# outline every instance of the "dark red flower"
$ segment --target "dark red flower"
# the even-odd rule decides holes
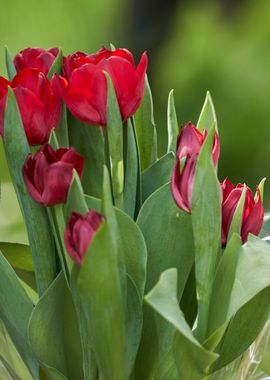
[[[80,266],[88,249],[90,244],[93,239],[103,220],[103,218],[100,214],[95,211],[90,209],[86,215],[84,216],[76,212],[72,212],[70,219],[66,227],[64,238],[65,244],[67,251],[73,260]]]
[[[61,115],[61,98],[59,92],[57,94],[58,86],[55,86],[56,77],[54,76],[51,82],[42,72],[35,69],[24,69],[13,78],[12,82],[9,82],[3,78],[0,78],[0,132],[3,138],[4,134],[4,114],[6,103],[7,87],[9,86],[13,89],[20,111],[22,120],[29,145],[41,145],[48,141],[49,136],[52,129],[57,127],[59,123]]]
[[[147,67],[147,56],[145,52],[143,54],[137,67],[136,68],[132,54],[127,49],[116,49],[115,52],[102,47],[96,54],[86,55],[85,53],[79,52],[64,58],[63,70],[64,76],[59,78],[64,100],[68,108],[77,118],[86,123],[93,125],[106,125],[107,84],[104,71],[108,72],[112,80],[115,90],[122,117],[124,121],[136,112],[142,100],[144,91],[145,76]]]
[[[257,189],[255,199],[249,187],[243,184],[239,184],[236,186],[233,185],[227,177],[221,184],[222,193],[223,197],[222,204],[222,244],[225,245],[226,244],[232,220],[237,206],[241,196],[244,190],[246,190],[246,194],[243,212],[242,222],[241,229],[241,236],[243,243],[247,241],[248,235],[250,233],[257,235],[259,234],[263,224],[264,210],[262,203],[260,192],[258,187]]]
[[[39,48],[27,48],[20,51],[14,58],[14,63],[17,73],[26,68],[36,69],[42,72],[47,75],[53,63],[59,52],[59,48],[53,48],[46,50]]]
[[[1,136],[3,136],[4,130],[4,117],[6,105],[6,101],[9,83],[9,81],[2,77],[0,77],[0,132]]]
[[[84,162],[83,157],[77,153],[74,148],[61,148],[55,151],[49,144],[45,144],[36,154],[34,157],[30,154],[29,154],[23,167],[23,175],[26,186],[31,197],[37,202],[47,206],[51,206],[66,202],[67,197],[73,174],[73,169],[76,169],[81,179]]]
[[[183,210],[189,213],[191,212],[191,202],[195,170],[198,156],[207,135],[207,130],[202,133],[191,123],[187,123],[180,131],[177,142],[176,158],[171,180],[171,191],[177,206]],[[219,138],[216,132],[215,134],[212,153],[214,166],[216,166],[219,158],[220,148]]]

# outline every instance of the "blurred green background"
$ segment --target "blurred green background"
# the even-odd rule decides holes
[[[5,76],[4,59],[4,45],[8,46],[13,55],[21,49],[30,46],[48,47],[61,46],[66,54],[79,50],[93,52],[103,45],[112,42],[117,46],[125,46],[132,50],[137,58],[146,48],[150,59],[149,75],[154,97],[155,117],[158,129],[160,155],[164,151],[166,143],[166,104],[169,90],[174,87],[179,124],[189,121],[196,123],[207,89],[211,92],[218,118],[221,143],[220,180],[228,175],[235,182],[245,182],[254,188],[262,177],[267,177],[270,172],[270,46],[270,2],[262,0],[215,1],[151,0],[147,2],[140,0],[42,0],[1,0],[0,27],[0,73]],[[267,183],[265,195],[268,209],[270,207],[270,184]],[[3,160],[1,157],[1,176],[4,181],[8,179]]]

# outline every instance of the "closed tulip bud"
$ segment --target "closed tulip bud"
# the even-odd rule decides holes
[[[76,212],[72,212],[70,219],[66,227],[64,238],[65,245],[68,253],[73,260],[79,265],[81,265],[92,240],[93,239],[103,220],[103,218],[100,214],[95,211],[90,209],[86,215],[84,216]]]
[[[29,154],[23,167],[23,175],[26,186],[31,197],[37,202],[46,206],[51,206],[66,202],[69,189],[73,176],[73,169],[75,169],[80,177],[81,179],[84,162],[84,158],[77,153],[74,148],[61,148],[55,151],[49,144],[45,144],[36,154],[34,157],[30,154]]]
[[[14,58],[14,63],[17,73],[26,68],[36,69],[42,72],[47,75],[53,63],[59,52],[59,48],[53,48],[46,50],[39,48],[27,48],[20,51]]]
[[[249,187],[243,184],[233,185],[227,177],[221,184],[222,194],[223,197],[222,202],[222,242],[223,246],[226,245],[227,239],[229,232],[232,220],[241,196],[244,190],[246,191],[243,212],[241,227],[241,232],[240,232],[243,243],[247,241],[249,232],[255,235],[259,234],[263,224],[264,210],[262,203],[260,192],[259,188],[257,188],[255,198],[253,195]]]
[[[61,99],[60,94],[56,91],[60,88],[55,84],[56,79],[55,75],[51,81],[41,72],[35,69],[24,69],[17,74],[11,82],[6,81],[5,79],[0,77],[0,133],[4,138],[4,115],[6,104],[7,87],[9,86],[13,89],[19,108],[26,135],[29,145],[41,145],[48,141],[52,129],[57,127],[60,121],[61,113]]]
[[[191,204],[194,179],[196,165],[199,153],[207,135],[207,130],[202,133],[191,123],[187,123],[180,131],[177,142],[176,153],[176,158],[171,179],[171,189],[173,197],[178,207],[191,214]],[[216,132],[215,134],[212,152],[213,163],[216,167],[219,158],[220,148],[219,138]]]
[[[60,85],[65,103],[73,115],[82,121],[91,125],[106,125],[107,89],[107,83],[104,71],[108,72],[112,80],[123,121],[134,114],[138,108],[143,98],[144,90],[145,77],[147,66],[147,56],[144,52],[137,67],[136,68],[132,54],[127,49],[117,49],[113,51],[103,48],[95,54],[88,55],[84,53],[79,52],[64,58],[63,70],[64,76],[59,78]]]

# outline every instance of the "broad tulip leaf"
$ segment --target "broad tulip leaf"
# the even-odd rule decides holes
[[[124,209],[127,214],[132,218],[134,218],[136,208],[137,192],[137,185],[139,173],[139,167],[138,154],[137,149],[136,140],[131,119],[128,119],[127,124],[124,128],[126,128],[126,145],[125,173],[124,196]]]
[[[198,120],[197,125],[198,130],[202,132],[205,128],[208,132],[212,127],[214,123],[216,129],[218,129],[217,124],[217,120],[214,106],[209,90],[206,95],[205,101],[203,105],[201,113]]]
[[[56,275],[56,267],[54,241],[51,232],[48,219],[45,208],[32,200],[29,195],[25,186],[22,174],[22,168],[29,151],[29,147],[26,138],[15,96],[12,90],[9,88],[8,92],[6,112],[5,113],[5,131],[4,136],[6,156],[11,176],[24,217],[27,229],[33,260],[39,294],[42,294],[50,285]]]
[[[31,346],[41,364],[54,368],[68,378],[83,379],[82,364],[82,355],[80,337],[77,319],[70,291],[68,287],[64,276],[61,272],[51,285],[49,289],[41,297],[32,314],[29,326],[29,338]],[[42,333],[39,329],[42,328]]]
[[[175,107],[174,98],[174,92],[172,89],[169,94],[168,100],[167,115],[167,120],[168,138],[168,142],[167,153],[172,152],[170,151],[175,152],[176,148],[177,138],[179,133],[179,129]]]
[[[62,50],[63,49],[59,48],[59,51],[48,73],[48,78],[50,81],[55,73],[56,73],[60,75],[61,74],[62,66],[63,55]]]
[[[193,188],[191,213],[195,248],[195,271],[197,287],[198,307],[198,317],[197,338],[202,342],[205,338],[207,326],[208,311],[216,267],[218,260],[221,243],[221,198],[219,182],[213,165],[212,156],[212,148],[215,129],[212,127],[208,134],[199,154],[197,161]]]
[[[112,81],[108,73],[105,73],[107,80],[108,91],[107,108],[107,122],[106,129],[108,140],[110,167],[113,194],[115,205],[120,208],[124,207],[123,206],[124,174],[123,147],[123,127],[122,120],[117,99]]]
[[[5,326],[17,349],[34,378],[37,379],[37,374],[38,366],[28,343],[27,330],[29,321],[33,308],[33,303],[27,295],[14,271],[8,262],[0,252],[0,270],[1,274],[0,279],[0,319],[4,322]]]
[[[194,337],[192,331],[187,323],[179,306],[178,298],[177,271],[174,267],[163,272],[158,282],[152,290],[146,295],[145,300],[174,330],[173,346],[173,350],[175,361],[175,365],[178,371],[178,379],[183,379],[197,380],[201,379],[207,375],[209,366],[217,359],[218,355],[205,349]]]
[[[170,152],[163,156],[159,159],[142,173],[142,198],[143,202],[155,191],[162,186],[169,182],[172,173],[174,161],[174,153]]]
[[[0,242],[0,249],[3,254],[13,268],[19,269],[27,271],[33,271],[33,263],[30,248],[28,245],[14,243],[4,242]]]
[[[16,69],[13,62],[9,49],[6,46],[5,49],[5,56],[6,66],[8,77],[9,80],[12,81],[16,74]]]
[[[138,143],[141,167],[141,171],[145,170],[149,166],[154,163],[157,159],[157,136],[153,112],[153,103],[151,91],[147,77],[146,76],[144,92],[144,96],[141,104],[134,116],[135,126]]]
[[[104,152],[104,140],[103,129],[98,126],[91,126],[81,122],[68,113],[69,141],[71,146],[72,146],[83,156],[85,160],[83,174],[83,186],[86,193],[96,197],[101,198],[102,194],[102,188],[103,166],[105,161]]]
[[[179,271],[180,275],[178,285],[178,299],[180,300],[182,294],[188,277],[194,262],[194,252],[192,228],[191,219],[190,215],[177,208],[173,200],[170,189],[170,184],[166,184],[153,193],[145,202],[138,217],[137,222],[144,236],[147,248],[148,255],[147,262],[147,273],[146,292],[148,292],[157,282],[162,272],[171,267],[176,267]],[[157,359],[157,334],[154,316],[151,309],[146,308],[144,315],[144,322],[142,340],[137,361],[137,365],[136,370],[138,378],[147,378],[151,375]]]
[[[43,364],[41,368],[40,366],[39,376],[39,380],[69,380],[65,376],[54,368],[52,367],[47,366]]]
[[[69,218],[72,212],[72,211],[76,211],[84,215],[88,212],[88,208],[87,205],[83,191],[81,182],[78,175],[76,171],[74,169],[73,174],[73,179],[69,189],[66,206],[66,214]]]

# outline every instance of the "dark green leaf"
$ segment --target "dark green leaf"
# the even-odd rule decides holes
[[[35,270],[38,290],[40,295],[47,289],[55,277],[56,273],[55,251],[53,237],[50,228],[45,208],[32,200],[28,194],[24,182],[22,174],[22,167],[29,152],[29,148],[24,131],[19,111],[13,91],[9,88],[5,118],[5,132],[4,136],[6,156],[11,176],[24,217],[27,229]]]
[[[144,96],[141,104],[134,116],[136,132],[138,143],[140,159],[141,167],[142,171],[152,164],[157,160],[157,137],[154,119],[153,112],[153,103],[152,96],[147,77],[145,81]]]

